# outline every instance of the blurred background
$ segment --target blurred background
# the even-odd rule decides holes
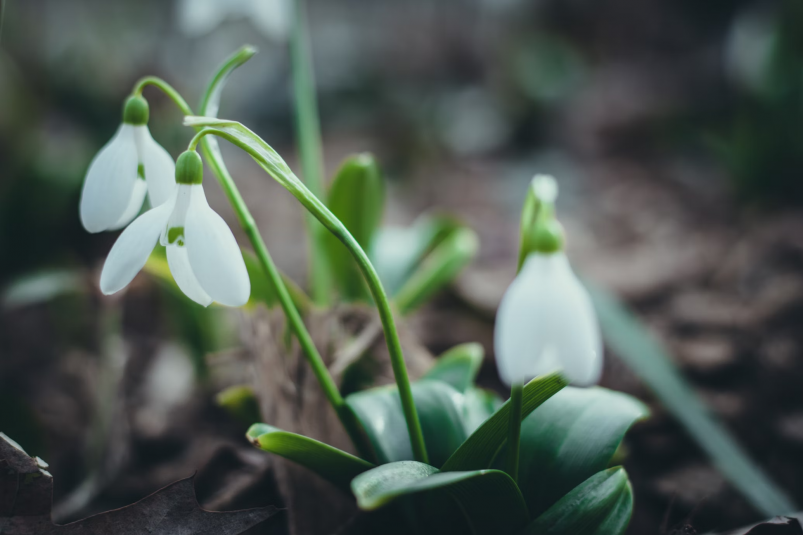
[[[492,361],[493,311],[515,272],[521,202],[533,173],[552,173],[560,181],[559,216],[567,228],[569,257],[579,274],[623,298],[664,344],[683,373],[754,459],[798,503],[803,503],[803,329],[803,135],[803,4],[797,0],[449,0],[311,0],[308,4],[327,176],[350,154],[368,150],[376,155],[388,184],[386,224],[406,224],[435,207],[458,216],[480,235],[480,254],[450,289],[409,319],[410,327],[434,355],[460,342],[480,341],[488,352],[480,383],[502,392]],[[100,268],[116,234],[86,234],[77,218],[80,187],[90,159],[118,128],[122,103],[139,77],[151,74],[167,79],[194,107],[216,66],[243,43],[258,46],[260,53],[233,76],[223,95],[220,116],[241,121],[268,141],[297,170],[287,37],[289,13],[279,1],[179,1],[3,0],[0,65],[0,429],[52,465],[57,520],[68,520],[127,504],[199,468],[198,497],[204,506],[274,504],[270,489],[255,489],[248,501],[225,502],[221,481],[260,462],[261,455],[242,442],[242,427],[213,403],[221,379],[210,371],[208,354],[229,356],[238,345],[238,311],[198,308],[145,274],[120,298],[101,298],[96,288]],[[668,533],[686,523],[701,531],[733,528],[762,518],[715,468],[678,422],[654,400],[649,389],[610,351],[602,385],[637,395],[651,404],[655,416],[629,434],[625,464],[635,487],[636,505],[629,533]],[[304,287],[307,252],[301,207],[245,156],[225,145],[222,150],[279,267]],[[152,136],[176,157],[192,136],[171,100],[147,88]],[[208,180],[209,203],[238,231],[235,217],[218,186]],[[114,439],[126,445],[108,454]]]

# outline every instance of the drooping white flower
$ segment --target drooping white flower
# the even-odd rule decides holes
[[[180,156],[176,168],[176,188],[168,201],[140,216],[122,233],[112,248],[101,273],[100,288],[104,294],[113,294],[127,286],[144,266],[157,241],[166,246],[168,265],[179,288],[191,299],[206,307],[213,301],[227,306],[240,306],[246,303],[250,295],[250,282],[242,255],[231,230],[222,218],[208,206],[202,184],[202,165],[200,156],[194,151],[187,151]]]
[[[125,104],[122,123],[113,137],[98,153],[92,161],[88,169],[82,191],[80,203],[80,215],[83,226],[88,231],[94,233],[123,228],[139,213],[147,192],[152,206],[157,206],[167,201],[175,187],[175,165],[170,154],[153,139],[147,126],[148,116],[148,104],[141,96],[131,96]]]
[[[289,33],[291,22],[291,1],[285,0],[177,0],[177,18],[180,30],[187,36],[196,37],[210,32],[226,20],[249,19],[260,32],[267,37],[279,40],[285,39]]]
[[[497,312],[494,339],[497,366],[501,379],[508,385],[524,383],[537,376],[559,370],[574,385],[587,386],[598,382],[602,368],[602,346],[597,319],[587,292],[573,272],[563,251],[562,229],[552,215],[551,203],[557,195],[557,187],[552,178],[537,177],[533,182],[534,194],[543,205],[539,209],[545,216],[537,220],[528,239],[522,240],[531,248],[517,277],[507,290]]]

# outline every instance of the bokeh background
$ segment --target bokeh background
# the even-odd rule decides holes
[[[309,11],[327,177],[349,153],[374,152],[389,184],[385,223],[410,224],[418,214],[438,208],[458,216],[480,234],[480,255],[451,288],[410,320],[411,327],[433,354],[466,341],[480,341],[489,353],[480,381],[499,389],[492,360],[493,311],[515,272],[520,204],[533,173],[553,173],[560,183],[559,214],[567,229],[570,258],[579,274],[621,296],[668,347],[678,366],[751,455],[792,498],[803,504],[803,364],[801,358],[803,307],[803,4],[796,0],[448,0],[311,0]],[[238,314],[216,309],[196,322],[199,312],[143,274],[122,299],[106,300],[96,292],[99,269],[116,235],[85,233],[77,217],[80,188],[89,161],[119,125],[123,100],[139,77],[152,74],[171,82],[194,106],[218,63],[245,42],[258,46],[260,54],[234,74],[223,95],[220,116],[242,121],[269,142],[297,169],[286,21],[280,6],[266,19],[251,14],[248,1],[234,1],[219,19],[193,16],[194,1],[4,0],[0,59],[0,429],[52,464],[57,518],[65,520],[124,505],[213,462],[197,484],[202,504],[220,504],[220,481],[260,460],[241,440],[241,428],[214,405],[215,382],[206,355],[237,347]],[[609,353],[603,383],[650,401],[655,416],[630,433],[625,464],[635,487],[636,505],[630,533],[668,533],[686,523],[701,531],[734,528],[761,518],[714,468],[696,444],[631,371]],[[304,286],[307,253],[301,208],[246,157],[226,145],[222,150],[280,269]],[[192,136],[171,100],[148,88],[153,136],[176,157]],[[209,180],[209,203],[236,228],[236,220],[220,189]],[[117,456],[108,454],[108,442],[124,434],[126,445]],[[270,503],[270,490],[257,492],[250,505]],[[99,486],[87,474],[108,479]]]

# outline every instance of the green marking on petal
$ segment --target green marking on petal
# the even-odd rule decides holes
[[[184,227],[172,227],[168,229],[168,243],[172,244],[176,243],[178,246],[184,246]]]
[[[145,180],[145,171],[143,163],[139,163],[137,169],[137,177],[140,179]]]

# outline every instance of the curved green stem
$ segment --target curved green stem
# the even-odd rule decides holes
[[[184,114],[192,114],[192,111],[190,107],[180,94],[169,84],[165,81],[157,77],[152,76],[148,76],[141,79],[136,83],[132,94],[139,96],[141,95],[144,88],[149,85],[157,87],[171,99]]]
[[[302,320],[277,267],[271,257],[254,219],[226,167],[216,146],[208,139],[202,144],[202,152],[237,215],[240,224],[251,242],[253,248],[268,278],[273,285],[288,322],[328,400],[356,447],[363,451],[363,441],[361,432]],[[135,89],[135,94],[140,94],[145,85],[153,85],[164,91],[184,113],[192,115],[192,111],[184,99],[167,82],[155,77],[146,77],[139,81]],[[212,94],[208,91],[202,102],[203,110]],[[197,134],[190,143],[194,150],[200,138]],[[244,53],[253,55],[254,49],[245,49]],[[244,61],[242,57],[236,57],[240,61]]]
[[[241,130],[236,133],[213,127],[206,127],[194,136],[189,147],[193,148],[201,139],[210,134],[226,139],[251,155],[263,168],[267,173],[279,182],[312,214],[350,250],[363,274],[376,304],[383,327],[392,367],[397,384],[415,458],[418,462],[427,462],[428,458],[421,426],[415,406],[398,333],[389,301],[378,276],[367,255],[356,240],[337,217],[295,176],[283,160],[260,138],[241,125]],[[248,143],[248,139],[259,140],[260,146]]]
[[[516,482],[518,482],[519,465],[522,406],[523,384],[518,383],[511,386],[508,436],[507,443],[506,473]]]

